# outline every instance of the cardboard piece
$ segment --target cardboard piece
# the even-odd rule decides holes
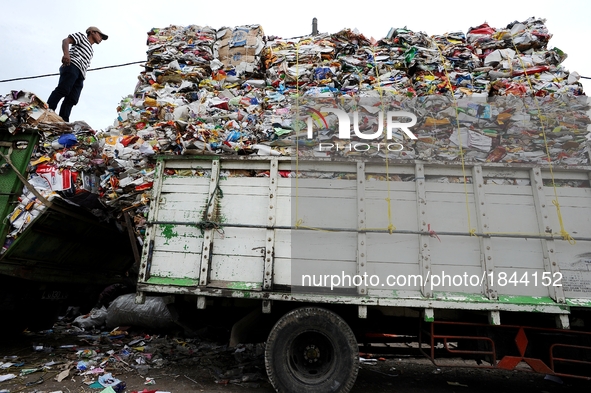
[[[239,74],[244,73],[252,73],[259,69],[261,60],[261,53],[265,45],[263,28],[259,25],[252,25],[250,26],[241,26],[233,28],[229,28],[225,27],[218,30],[217,35],[217,39],[214,45],[214,56],[223,63],[225,68],[235,68]]]

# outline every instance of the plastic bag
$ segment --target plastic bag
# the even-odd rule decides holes
[[[166,329],[175,325],[174,322],[178,317],[175,310],[168,306],[162,297],[146,297],[145,304],[135,304],[135,294],[128,294],[117,297],[110,305],[107,311],[106,325],[110,329],[120,326],[134,326],[159,329]]]
[[[107,310],[104,306],[100,308],[93,308],[89,314],[78,316],[72,323],[82,328],[86,329],[103,326],[105,324],[107,317]]]

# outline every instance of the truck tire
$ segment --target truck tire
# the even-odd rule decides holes
[[[315,393],[332,392],[345,393],[350,391],[354,384],[358,373],[359,363],[359,352],[357,342],[351,329],[343,319],[336,314],[328,310],[314,307],[307,307],[293,310],[282,317],[275,325],[269,335],[265,350],[265,365],[270,382],[278,393]]]

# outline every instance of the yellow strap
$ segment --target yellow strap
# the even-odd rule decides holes
[[[558,201],[557,197],[551,202],[556,206],[558,218],[561,230],[560,229],[560,233],[563,239],[564,240],[568,241],[568,243],[572,245],[576,244],[576,242],[564,228],[563,219],[560,210],[560,205]]]
[[[511,35],[512,42],[518,58],[519,60],[528,84],[531,91],[533,100],[536,106],[537,113],[540,123],[549,167],[549,171],[551,175],[552,185],[555,198],[552,202],[556,207],[557,216],[560,226],[560,233],[563,239],[568,241],[573,246],[576,242],[565,229],[558,199],[557,187],[556,187],[550,151],[547,140],[546,132],[544,124],[544,119],[542,118],[541,109],[536,95],[525,65],[518,49],[517,48],[512,36]]]
[[[386,149],[385,165],[386,169],[387,198],[385,198],[387,205],[388,231],[391,235],[396,229],[392,222],[391,195],[390,187],[389,170],[389,166],[388,149]],[[379,74],[378,65],[376,58],[375,49],[372,45],[372,53],[377,84],[377,89],[380,95],[381,110],[383,114],[384,108],[384,102],[383,91],[381,87]],[[382,123],[382,127],[384,126]]]
[[[387,227],[389,234],[392,234],[396,229],[395,225],[394,227],[391,221],[391,200],[389,196],[390,191],[388,186],[388,196],[385,200],[387,201],[387,205],[388,223],[388,227]]]
[[[296,229],[306,229],[318,231],[327,232],[334,232],[330,230],[313,227],[306,226],[302,225],[303,221],[304,220],[300,219],[296,221],[295,226]]]
[[[461,132],[459,123],[458,108],[458,104],[454,94],[449,75],[445,66],[446,63],[441,50],[439,44],[435,43],[438,50],[439,54],[447,80],[447,84],[451,93],[451,97],[454,104],[455,110],[456,124],[458,135],[461,164],[464,183],[465,199],[467,213],[468,227],[468,231],[470,234],[470,236],[477,236],[476,230],[472,228],[471,221],[471,217],[469,205],[469,200],[467,186],[467,178],[466,174],[465,165],[464,155],[462,143]]]

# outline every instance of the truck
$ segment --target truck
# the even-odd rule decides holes
[[[233,325],[230,345],[263,335],[265,342],[265,365],[270,382],[278,392],[348,392],[355,383],[361,354],[393,351],[401,343],[409,343],[439,367],[452,366],[451,358],[467,358],[472,366],[511,370],[519,369],[559,376],[591,379],[591,169],[587,166],[543,165],[527,163],[424,161],[355,156],[309,157],[184,155],[158,157],[152,200],[138,278],[136,300],[141,303],[147,295],[170,295],[196,303],[197,314],[213,308],[228,315],[245,316]]]
[[[108,203],[136,213],[141,241],[136,301],[140,303],[148,296],[159,294],[196,308],[195,318],[224,318],[233,324],[229,344],[265,340],[265,368],[271,384],[279,392],[349,392],[356,381],[361,354],[397,351],[407,344],[439,366],[454,365],[450,360],[461,356],[474,366],[509,370],[524,369],[559,376],[591,379],[591,179],[588,104],[577,75],[568,73],[561,64],[567,55],[558,48],[546,49],[550,35],[542,19],[532,18],[497,30],[484,24],[467,32],[433,36],[394,27],[381,41],[370,40],[353,30],[288,39],[264,35],[260,25],[216,29],[194,25],[151,29],[148,33],[148,58],[133,96],[126,97],[118,108],[117,126],[101,141],[108,166],[100,191]],[[151,195],[138,201],[136,192],[149,190]]]

